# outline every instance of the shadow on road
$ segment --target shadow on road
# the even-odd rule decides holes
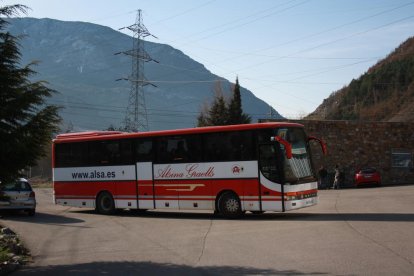
[[[377,221],[382,222],[380,221],[387,222],[414,222],[414,214],[396,213],[307,213],[299,214],[285,214],[289,217],[294,220],[299,219],[297,220],[318,221]]]
[[[266,221],[270,220],[285,221],[300,221],[304,220],[309,221],[371,221],[398,222],[414,222],[414,213],[273,213],[270,212],[259,215],[248,213],[236,220],[251,220]],[[206,220],[227,220],[219,215],[215,215],[212,213],[178,212],[153,211],[139,212],[132,210],[126,210],[124,211],[119,211],[113,216],[122,217],[131,217],[152,218],[156,219],[160,218],[169,219],[183,219]],[[76,213],[84,213],[100,215],[91,210],[77,210],[69,212]]]
[[[21,212],[5,212],[3,213],[2,214],[2,219],[7,220],[19,221],[23,222],[41,224],[69,224],[80,223],[84,222],[84,220],[57,215],[37,212],[35,216],[27,216],[25,213]]]
[[[165,263],[143,262],[95,262],[91,263],[70,265],[60,265],[43,267],[29,266],[13,274],[14,275],[95,275],[325,275],[328,273],[312,272],[303,273],[295,270],[280,270],[253,268],[249,267],[225,266],[201,266],[195,267],[191,266]]]

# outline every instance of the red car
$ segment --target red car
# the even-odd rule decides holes
[[[376,186],[380,186],[381,184],[381,178],[380,174],[375,168],[369,167],[365,167],[358,170],[357,171],[355,175],[355,180],[354,182],[356,187],[367,184],[375,184]]]

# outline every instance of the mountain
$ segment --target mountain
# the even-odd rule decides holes
[[[414,122],[414,114],[413,110],[414,102],[414,37],[411,37],[403,43],[384,59],[373,66],[364,74],[357,79],[352,80],[349,85],[333,93],[312,113],[306,119],[350,120]]]
[[[131,58],[124,55],[113,55],[118,52],[126,51],[132,48],[132,38],[111,28],[85,22],[67,22],[49,19],[16,18],[11,20],[8,29],[13,35],[23,35],[21,41],[22,65],[35,61],[41,61],[33,69],[39,73],[35,80],[46,80],[51,88],[59,92],[49,102],[63,107],[61,113],[67,128],[76,130],[105,129],[111,126],[119,126],[124,118],[131,88],[129,81],[115,81],[127,77],[131,74]],[[145,76],[158,87],[147,85],[144,90],[150,130],[192,127],[196,125],[196,118],[203,104],[212,100],[214,95],[215,80],[220,80],[224,92],[231,92],[232,83],[208,71],[204,66],[173,47],[164,44],[145,42],[145,49],[148,54],[160,63],[151,62],[145,63]],[[242,102],[244,111],[252,116],[253,121],[267,116],[270,107],[246,88],[241,88]]]

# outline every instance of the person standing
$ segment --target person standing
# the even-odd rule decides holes
[[[318,177],[319,175],[318,182],[318,188],[323,189],[328,188],[328,186],[326,180],[328,173],[325,167],[322,165],[318,171]]]
[[[339,167],[339,166],[337,163],[335,166],[335,174],[334,178],[333,189],[338,189],[340,188],[339,185],[341,173]]]

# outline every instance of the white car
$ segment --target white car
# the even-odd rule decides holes
[[[35,193],[27,180],[23,178],[18,179],[8,183],[0,183],[0,210],[22,210],[27,212],[31,216],[35,215],[36,205]]]

